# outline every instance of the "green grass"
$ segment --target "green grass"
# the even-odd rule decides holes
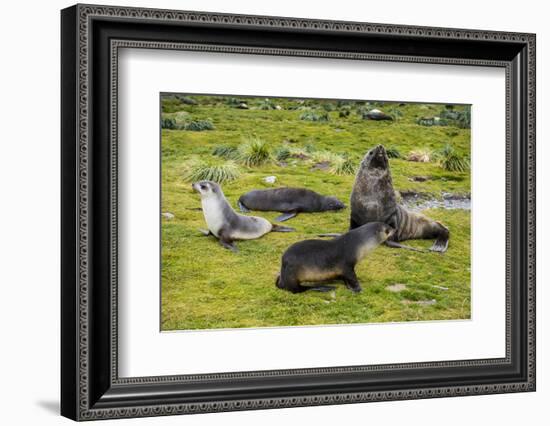
[[[205,180],[213,181],[222,184],[237,179],[241,173],[237,165],[231,161],[219,164],[214,164],[202,161],[190,161],[188,164],[184,165],[184,172],[181,177],[188,182],[195,182]]]
[[[271,153],[267,142],[255,136],[248,136],[244,138],[244,142],[238,147],[238,152],[236,158],[246,166],[249,167],[259,166],[271,160]]]
[[[438,153],[438,161],[442,168],[448,171],[453,171],[464,172],[469,170],[470,166],[469,159],[456,153],[452,145],[448,144]]]
[[[442,105],[408,104],[398,106],[401,116],[397,122],[362,120],[352,102],[349,115],[341,117],[337,108],[320,107],[330,118],[325,122],[300,120],[304,108],[317,108],[313,100],[271,99],[280,109],[262,109],[263,98],[241,98],[249,107],[248,111],[236,108],[225,98],[191,96],[198,104],[185,104],[171,98],[163,103],[163,112],[169,115],[184,111],[188,120],[211,120],[215,128],[206,132],[162,129],[162,211],[174,213],[174,219],[162,219],[162,330],[362,323],[400,321],[460,319],[470,318],[470,211],[433,209],[425,213],[449,227],[451,231],[449,250],[443,255],[379,247],[355,268],[364,292],[355,295],[338,282],[334,293],[308,292],[296,295],[277,289],[275,279],[280,267],[280,256],[291,243],[314,237],[319,233],[346,231],[349,220],[349,208],[336,212],[301,214],[287,223],[297,230],[292,233],[270,233],[257,240],[237,242],[238,254],[223,249],[213,237],[203,237],[197,229],[205,227],[199,199],[183,176],[185,165],[193,158],[212,161],[214,149],[219,146],[238,148],[246,135],[252,133],[263,142],[275,158],[284,149],[284,166],[271,160],[244,169],[238,178],[222,185],[226,196],[234,208],[240,195],[249,190],[274,186],[263,183],[262,178],[272,175],[278,177],[275,186],[299,186],[337,197],[348,204],[355,175],[332,174],[327,170],[312,169],[312,156],[324,151],[347,156],[356,166],[370,148],[380,143],[404,153],[419,150],[440,151],[449,141],[460,156],[470,155],[470,130],[459,126],[422,126],[415,123],[419,117],[439,114]],[[466,194],[470,193],[470,174],[466,171],[446,171],[437,162],[419,163],[396,158],[390,160],[395,189],[402,191],[418,191],[439,198],[443,192]],[[396,283],[407,285],[405,292],[393,293],[385,288]],[[407,241],[412,246],[429,248],[433,241]],[[252,213],[273,220],[279,212],[256,212]],[[436,304],[428,306],[405,302],[436,299]],[[389,111],[398,105],[377,103],[374,107]],[[410,180],[414,176],[429,176],[428,180],[421,182]]]

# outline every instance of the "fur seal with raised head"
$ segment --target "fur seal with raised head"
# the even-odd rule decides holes
[[[332,210],[339,210],[345,208],[345,204],[333,196],[324,196],[308,189],[302,188],[276,188],[264,190],[252,190],[242,195],[239,199],[238,204],[242,212],[247,212],[251,210],[264,211],[276,211],[284,213],[274,220],[281,222],[296,216],[299,212],[320,212]]]
[[[347,287],[354,292],[358,292],[362,290],[354,269],[356,264],[360,262],[368,253],[386,241],[393,234],[394,229],[388,225],[380,222],[373,222],[361,226],[330,240],[304,240],[290,246],[283,255],[280,273],[276,281],[276,287],[295,293],[303,292],[309,289],[326,290],[332,288],[327,286],[315,287],[302,286],[303,282],[314,283],[339,279],[343,280]]]
[[[390,170],[388,157],[384,146],[378,145],[367,153],[363,159],[357,173],[351,196],[351,207],[350,230],[370,222],[383,222],[392,226],[396,230],[391,239],[385,244],[396,247],[403,247],[398,242],[411,239],[436,239],[430,250],[438,252],[444,252],[448,249],[449,231],[444,225],[421,214],[409,211],[397,203]]]
[[[225,197],[221,188],[217,183],[210,181],[200,181],[192,184],[192,188],[200,194],[203,214],[209,231],[202,231],[206,235],[211,234],[215,236],[223,247],[234,251],[238,250],[233,243],[236,240],[245,240],[256,239],[270,232],[290,232],[295,230],[289,227],[274,225],[264,218],[253,216],[246,216],[236,213],[231,207]]]

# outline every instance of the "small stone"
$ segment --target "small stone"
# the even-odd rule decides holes
[[[276,176],[268,176],[261,179],[265,182],[271,184],[275,183],[277,179]]]
[[[163,212],[162,215],[165,219],[169,220],[174,219],[175,215],[169,212]]]
[[[403,291],[407,289],[407,286],[404,284],[396,283],[398,284],[393,284],[389,286],[386,287],[386,290],[390,291],[395,293]]]
[[[277,110],[282,110],[282,107],[280,105],[276,105],[275,108]]]
[[[438,289],[446,291],[450,289],[447,287],[445,287],[437,285],[433,285],[433,287]]]
[[[240,109],[247,109],[249,108],[247,104],[244,102],[243,102],[239,104],[238,107]]]

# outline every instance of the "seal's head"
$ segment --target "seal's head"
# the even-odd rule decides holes
[[[386,151],[384,145],[378,145],[370,150],[365,156],[362,162],[361,167],[371,169],[387,169],[389,165],[389,159]]]
[[[220,185],[212,181],[199,181],[192,184],[192,188],[201,195],[201,199],[205,199],[214,197],[218,197],[223,194]]]
[[[370,222],[352,230],[348,233],[358,236],[361,242],[358,248],[357,259],[360,260],[371,251],[392,237],[395,231],[394,228],[387,224],[382,222]]]
[[[323,201],[323,205],[326,210],[340,210],[345,208],[346,207],[344,203],[342,202],[337,198],[333,196],[326,196]]]
[[[395,232],[395,229],[391,226],[385,223],[381,222],[371,222],[364,225],[359,228],[364,234],[371,235],[375,237],[373,240],[375,241],[375,244],[380,244],[391,238]]]

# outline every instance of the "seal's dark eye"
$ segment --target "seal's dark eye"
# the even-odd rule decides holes
[[[206,190],[207,189],[207,185],[203,184],[200,185],[200,186],[202,190]]]

